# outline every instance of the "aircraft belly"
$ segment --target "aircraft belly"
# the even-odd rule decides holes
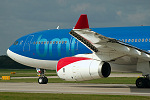
[[[56,65],[58,61],[54,60],[45,60],[35,59],[27,57],[17,54],[13,52],[8,49],[7,52],[8,56],[12,58],[14,60],[24,65],[36,68],[40,68],[47,69],[56,70]]]

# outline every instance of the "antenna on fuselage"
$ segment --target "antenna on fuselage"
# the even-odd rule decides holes
[[[59,26],[57,26],[57,29],[59,29]]]

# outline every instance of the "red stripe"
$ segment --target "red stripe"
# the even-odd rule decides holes
[[[65,57],[67,58],[63,58],[58,61],[57,66],[57,72],[62,68],[65,66],[78,61],[85,60],[89,60],[91,58],[79,57]]]

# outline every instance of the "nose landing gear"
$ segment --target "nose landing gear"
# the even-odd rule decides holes
[[[41,77],[38,78],[38,83],[41,84],[47,84],[48,83],[48,79],[45,75],[44,72],[46,71],[43,69],[36,69],[39,74],[37,75]]]

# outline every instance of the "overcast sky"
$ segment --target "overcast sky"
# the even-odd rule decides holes
[[[2,55],[6,54],[6,51],[13,42],[20,37],[30,33],[43,30],[52,29],[57,28],[55,27],[60,26],[60,28],[71,28],[75,26],[76,22],[81,14],[86,14],[88,15],[89,23],[90,27],[101,27],[134,26],[138,26],[142,25],[146,26],[150,26],[150,0],[0,0],[0,55]]]

